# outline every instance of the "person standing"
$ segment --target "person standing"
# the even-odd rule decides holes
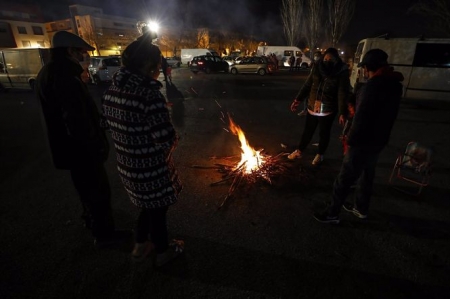
[[[291,54],[291,55],[288,62],[290,67],[289,71],[294,71],[295,69],[295,58],[294,54]]]
[[[301,158],[303,152],[310,142],[318,125],[319,127],[319,144],[318,151],[312,162],[313,165],[318,165],[323,161],[325,152],[329,144],[331,128],[334,120],[337,114],[339,115],[339,124],[344,125],[347,108],[347,100],[350,93],[349,71],[347,65],[339,58],[338,51],[334,48],[330,48],[325,51],[324,58],[319,60],[315,64],[309,76],[292,103],[290,109],[295,113],[303,99],[307,98],[308,104],[305,125],[301,139],[297,149],[288,156],[288,159],[292,159]]]
[[[314,213],[314,218],[323,223],[339,223],[339,215],[342,205],[345,210],[362,219],[367,218],[372,193],[375,170],[379,155],[390,139],[390,134],[397,116],[403,89],[401,82],[404,78],[402,74],[394,71],[388,64],[388,54],[380,49],[372,49],[365,54],[358,67],[363,67],[364,73],[368,75],[368,81],[358,92],[356,98],[356,110],[351,128],[348,134],[348,149],[344,157],[340,172],[334,182],[331,205],[324,212]],[[357,183],[354,203],[345,202],[352,186]]]
[[[167,60],[163,55],[161,58],[161,67],[164,77],[164,81],[167,82],[167,72],[168,64]]]
[[[100,126],[100,115],[86,85],[82,80],[83,69],[80,63],[87,51],[91,51],[95,49],[78,36],[65,31],[58,31],[52,38],[51,59],[40,71],[36,80],[35,91],[41,106],[45,129],[55,169],[70,170],[72,181],[79,195],[83,209],[83,216],[86,227],[91,229],[96,245],[102,247],[122,242],[131,237],[131,231],[116,231],[112,215],[109,181],[103,164],[107,159],[109,151],[108,141],[104,131]]]
[[[154,250],[156,254],[155,266],[161,266],[176,257],[183,251],[184,242],[180,240],[173,240],[169,243],[166,220],[166,216],[169,206],[175,204],[182,189],[180,181],[172,159],[172,153],[176,147],[178,141],[178,137],[171,120],[166,100],[160,91],[162,84],[157,79],[160,73],[162,55],[159,48],[153,44],[151,38],[145,35],[132,43],[124,50],[122,57],[123,67],[114,75],[112,84],[102,97],[103,113],[111,130],[116,151],[118,172],[131,201],[140,210],[136,225],[135,247],[132,252],[132,258],[137,261],[142,261]]]

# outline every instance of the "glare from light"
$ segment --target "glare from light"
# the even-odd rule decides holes
[[[159,28],[159,24],[157,22],[153,21],[149,21],[147,24],[148,28],[152,31],[154,32],[158,32]]]

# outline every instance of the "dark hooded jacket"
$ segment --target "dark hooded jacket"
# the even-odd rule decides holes
[[[348,144],[351,146],[375,146],[373,147],[385,146],[388,142],[390,137],[391,131],[398,114],[399,106],[403,90],[403,86],[400,82],[404,79],[402,74],[394,71],[388,65],[378,70],[360,89],[356,97],[356,110],[352,125],[348,137]]]
[[[322,101],[322,112],[338,112],[339,115],[347,115],[347,103],[350,92],[349,88],[350,86],[348,66],[338,57],[338,62],[328,69],[325,66],[322,59],[315,64],[309,76],[297,95],[296,100],[301,101],[308,97],[308,109],[314,111],[316,101]]]
[[[100,127],[100,116],[94,101],[90,95],[86,85],[81,79],[83,69],[77,61],[64,56],[57,56],[42,68],[37,77],[35,89],[42,108],[44,123],[53,160],[55,167],[59,169],[70,169],[81,163],[103,162],[108,158],[109,146],[104,130]]]

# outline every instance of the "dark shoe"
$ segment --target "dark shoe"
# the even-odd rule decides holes
[[[132,260],[136,262],[141,262],[151,253],[154,248],[153,242],[147,241],[143,243],[136,243],[132,252]]]
[[[155,265],[156,267],[160,267],[166,264],[174,259],[180,255],[184,250],[184,241],[180,240],[171,240],[173,241],[169,244],[169,248],[163,253],[159,254],[156,255]]]
[[[364,214],[360,212],[360,211],[355,208],[353,204],[347,202],[343,204],[343,205],[344,210],[353,214],[357,217],[361,219],[365,219],[367,218],[367,214]]]
[[[132,236],[132,232],[129,230],[117,230],[112,233],[105,236],[98,237],[94,239],[94,245],[99,249],[116,246],[124,243],[130,241]]]
[[[326,211],[322,212],[314,213],[313,216],[316,220],[322,223],[333,224],[339,224],[340,221],[339,216],[336,216],[330,215],[328,211]]]

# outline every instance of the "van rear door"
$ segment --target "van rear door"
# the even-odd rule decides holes
[[[11,88],[11,83],[7,72],[6,63],[4,58],[3,51],[0,51],[0,90],[4,88]]]

